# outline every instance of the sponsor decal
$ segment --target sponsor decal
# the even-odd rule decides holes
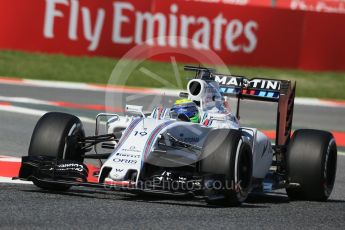
[[[129,152],[134,153],[132,152],[140,153],[143,151],[138,149],[134,146],[130,146],[129,148],[124,148],[120,150],[123,152]]]
[[[212,17],[198,16],[191,14],[189,15],[184,12],[180,12],[180,6],[175,3],[162,7],[165,11],[157,12],[152,12],[151,7],[142,10],[140,4],[128,1],[114,1],[111,5],[107,3],[107,8],[101,7],[94,9],[75,0],[70,1],[64,0],[46,0],[46,3],[43,28],[43,34],[45,38],[54,39],[56,35],[54,32],[59,20],[65,20],[68,24],[66,33],[69,40],[75,41],[79,39],[79,31],[83,32],[83,38],[89,42],[88,51],[94,51],[99,48],[101,40],[110,35],[112,43],[116,44],[129,45],[129,44],[138,45],[145,43],[151,46],[172,47],[200,49],[205,50],[211,49],[218,50],[226,50],[229,52],[234,52],[251,53],[256,49],[258,41],[256,32],[259,28],[258,22],[252,20],[228,19],[221,13]],[[105,25],[111,21],[111,33],[105,33]],[[189,43],[188,37],[201,42]],[[156,44],[152,38],[158,37]],[[129,34],[127,30],[131,30]]]
[[[200,138],[195,136],[194,137],[190,136],[192,137],[184,137],[184,134],[182,133],[178,136],[180,136],[178,139],[178,140],[183,142],[192,143],[199,142],[200,140]]]
[[[262,89],[273,90],[280,90],[280,81],[271,80],[265,79],[251,79],[251,80],[241,78],[242,77],[232,77],[221,75],[213,75],[215,81],[224,86],[238,86],[238,87],[242,86],[242,79],[243,79],[243,86],[245,87]]]
[[[185,137],[181,139],[181,141],[186,142],[199,142],[200,139],[197,137]]]
[[[56,168],[51,168],[48,170],[63,171],[68,171],[70,170],[77,171],[81,172],[85,170],[84,166],[80,164],[73,163],[69,163],[67,164],[60,164],[56,165]]]
[[[215,52],[229,65],[263,66],[306,69],[304,70],[344,70],[345,66],[342,58],[336,58],[345,54],[342,48],[344,33],[344,21],[345,5],[343,1],[325,0],[287,0],[283,1],[243,0],[216,0],[230,4],[221,4],[221,10],[219,3],[215,1],[210,2],[180,1],[176,0],[166,1],[149,0],[145,1],[125,0],[120,1],[68,0],[2,0],[7,3],[0,10],[0,26],[4,35],[0,39],[0,47],[8,49],[45,52],[50,53],[63,53],[69,55],[88,55],[107,56],[121,58],[132,48],[142,45],[146,46],[157,52],[164,50],[168,53],[179,53],[185,51],[191,54],[205,53],[206,57],[210,51]],[[150,57],[151,60],[171,61],[169,55]],[[335,12],[326,16],[322,14],[316,14],[308,10],[325,12]],[[280,10],[276,8],[296,9],[307,10],[303,13],[293,10]],[[184,57],[183,62],[195,62],[194,58]],[[323,37],[318,34],[329,34],[338,36]],[[275,7],[252,7],[257,5],[273,6]],[[319,51],[319,55],[315,55],[315,50]],[[204,64],[213,64],[210,60]],[[11,28],[14,23],[17,29]],[[17,42],[12,42],[15,36]],[[31,8],[35,11],[24,10]],[[248,5],[243,7],[235,5]]]
[[[130,164],[135,164],[139,161],[131,159],[118,158],[114,158],[113,161],[117,163]]]
[[[320,0],[316,1],[300,0],[289,0],[291,1],[289,5],[286,3],[279,7],[286,8],[291,7],[289,8],[293,10],[314,11],[318,12],[339,13],[345,13],[345,3],[344,1]]]
[[[134,154],[122,153],[118,152],[117,154],[116,152],[116,156],[120,157],[135,158],[139,158],[142,156],[139,154]]]

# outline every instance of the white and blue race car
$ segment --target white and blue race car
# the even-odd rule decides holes
[[[331,133],[317,130],[297,130],[291,135],[295,90],[296,84],[287,81],[264,79],[247,79],[241,76],[216,74],[213,69],[186,66],[185,69],[196,73],[195,77],[187,83],[187,91],[180,94],[180,98],[171,108],[159,106],[148,115],[143,112],[142,106],[126,105],[126,111],[135,115],[100,114],[96,117],[96,136],[85,137],[83,125],[77,117],[69,114],[53,112],[45,114],[37,123],[32,136],[28,156],[22,157],[22,164],[18,178],[31,181],[40,188],[52,190],[66,190],[73,186],[83,186],[114,189],[134,193],[148,192],[153,193],[165,193],[179,195],[192,195],[204,197],[207,202],[228,205],[238,205],[245,201],[250,192],[265,192],[285,188],[289,197],[293,199],[318,200],[327,200],[332,191],[335,179],[337,160],[337,149],[335,141]],[[273,145],[266,135],[255,128],[242,127],[239,122],[239,106],[242,99],[278,102],[277,111],[276,137]],[[83,162],[86,158],[106,160],[97,174],[98,183],[87,182],[88,168]],[[101,116],[107,119],[106,127],[108,133],[103,135],[97,134]],[[230,111],[227,100],[228,96],[237,98],[237,110],[235,114]],[[92,145],[107,149],[110,153],[90,153]]]

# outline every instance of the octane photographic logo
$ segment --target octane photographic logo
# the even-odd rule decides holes
[[[157,177],[152,180],[140,180],[138,181],[136,189],[142,190],[146,190],[148,189],[153,190],[157,189],[158,190],[164,189],[170,191],[194,191],[203,190],[211,194],[216,195],[218,190],[220,196],[222,194],[221,192],[230,190],[238,192],[245,192],[241,186],[241,181],[235,183],[234,181],[214,180],[207,181],[207,183],[201,183],[201,181],[189,180],[182,180],[186,178],[179,178],[179,180],[173,180],[165,178],[159,177],[161,178]],[[120,190],[122,191],[127,189],[125,187],[118,186],[116,182],[112,181],[108,181],[108,182],[104,184],[104,188],[108,190]],[[132,187],[128,187],[129,191]]]
[[[186,38],[176,37],[157,37],[147,41],[141,45],[136,46],[127,52],[117,63],[113,70],[108,82],[105,99],[106,108],[119,108],[124,112],[126,105],[138,105],[143,106],[144,113],[148,113],[152,112],[154,108],[171,108],[175,101],[179,96],[179,92],[186,92],[187,80],[194,78],[195,72],[187,72],[183,71],[183,65],[178,63],[182,62],[186,56],[189,59],[193,58],[195,64],[189,65],[201,65],[207,67],[222,67],[222,73],[227,74],[231,74],[222,60],[215,52],[208,50],[203,50],[177,49],[166,47],[154,47],[147,44],[157,44],[157,42],[164,40],[186,40],[186,42],[204,46],[197,41]],[[167,63],[162,63],[163,72],[157,73],[157,67],[153,68],[150,61],[160,56],[170,57],[170,65]],[[188,127],[189,135],[185,134],[184,138],[192,137],[195,138],[203,136],[199,128]],[[156,133],[152,132],[144,136],[145,142],[154,141],[160,137]],[[172,162],[166,163],[153,163],[165,167],[174,167],[181,166],[180,162]],[[133,84],[137,86],[142,84],[149,86],[153,85],[155,89],[139,88],[133,87]],[[184,127],[183,130],[177,130],[177,134],[176,139],[180,141],[180,133],[186,130]],[[217,137],[218,140],[223,140],[225,135]],[[202,146],[202,142],[195,143],[194,140],[191,144],[198,144]],[[133,141],[133,139],[128,139],[125,141]],[[144,149],[145,144],[139,149]],[[200,160],[195,157],[195,161]],[[115,86],[116,90],[112,90]],[[160,131],[164,131],[163,127]],[[186,155],[188,150],[186,147]],[[219,147],[214,145],[214,148]],[[150,127],[153,129],[157,127]]]

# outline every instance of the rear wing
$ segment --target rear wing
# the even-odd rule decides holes
[[[199,67],[185,66],[185,70],[190,71],[195,71],[196,73],[195,78],[207,81],[214,81],[218,83],[220,93],[224,96],[230,96],[237,97],[237,109],[236,114],[237,118],[240,118],[239,112],[240,108],[240,101],[243,99],[265,101],[278,103],[277,109],[276,130],[276,136],[275,141],[276,147],[282,146],[286,146],[290,140],[294,107],[294,103],[296,86],[296,82],[282,80],[259,78],[255,78],[249,79],[243,76],[235,75],[227,75],[215,73],[215,70],[203,67]]]
[[[219,85],[220,93],[226,96],[238,96],[244,98],[255,100],[270,101],[278,101],[280,96],[280,91],[282,83],[280,80],[274,80],[270,79],[258,78],[248,79],[242,76],[224,75],[218,74],[214,74],[210,73],[210,80],[215,80]]]
[[[237,105],[237,110],[236,114],[237,118],[240,118],[239,112],[240,106],[240,100],[243,99],[265,101],[278,103],[277,112],[276,135],[276,145],[283,146],[289,142],[291,133],[295,94],[296,84],[294,81],[293,85],[290,81],[261,78],[256,78],[248,79],[242,76],[226,75],[210,73],[209,80],[216,81],[219,85],[219,90],[223,96],[234,96],[238,98]]]

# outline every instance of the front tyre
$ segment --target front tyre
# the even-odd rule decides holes
[[[296,200],[311,200],[324,201],[328,199],[333,189],[336,175],[337,161],[337,147],[333,135],[328,132],[317,130],[303,129],[295,131],[288,147],[287,156],[287,174],[289,183],[295,183],[298,185],[286,188],[287,193],[290,198]]]
[[[58,160],[71,160],[82,163],[83,161],[84,150],[78,145],[76,140],[85,137],[85,133],[80,119],[75,116],[69,114],[56,112],[49,112],[42,116],[37,123],[32,135],[28,155],[31,156],[44,156],[51,157]],[[69,186],[51,183],[47,183],[34,180],[33,183],[40,188],[54,190],[66,190],[70,188]]]
[[[215,183],[217,179],[217,175],[221,176],[223,184],[222,189],[216,188],[206,188],[205,194],[208,197],[206,201],[211,204],[217,204],[233,206],[239,205],[244,202],[250,192],[253,166],[252,159],[252,151],[250,145],[242,139],[240,130],[229,130],[225,129],[223,130],[215,130],[211,131],[204,145],[202,155],[200,162],[200,172],[204,174],[213,175],[213,179],[208,179],[208,183]]]

